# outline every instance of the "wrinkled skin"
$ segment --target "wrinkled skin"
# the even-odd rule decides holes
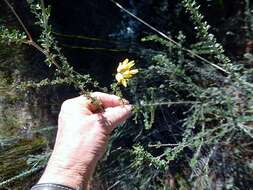
[[[131,105],[126,101],[123,102],[118,96],[97,92],[90,94],[94,97],[102,104],[104,111],[96,114],[96,106],[89,100],[83,96],[67,100],[62,105],[58,121],[58,130],[54,149],[46,169],[39,182],[40,183],[55,183],[64,185],[75,188],[83,187],[86,188],[89,180],[92,175],[98,160],[100,159],[104,152],[111,133],[116,126],[126,120],[131,114]]]

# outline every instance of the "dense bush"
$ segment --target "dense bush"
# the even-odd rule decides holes
[[[252,125],[253,102],[252,65],[245,65],[253,55],[249,52],[239,59],[234,57],[228,58],[223,47],[212,33],[212,28],[205,20],[198,2],[194,0],[183,0],[177,3],[177,11],[184,15],[190,17],[188,21],[191,25],[191,36],[187,37],[185,28],[173,28],[173,36],[162,32],[129,12],[118,4],[119,8],[149,28],[152,32],[141,39],[142,51],[138,53],[136,68],[140,71],[134,78],[130,79],[127,88],[113,83],[109,91],[128,99],[135,105],[133,118],[115,130],[109,148],[96,173],[94,188],[101,189],[228,189],[250,189],[252,185],[252,146],[253,130]],[[2,25],[0,29],[1,43],[10,44],[27,44],[39,50],[46,57],[45,62],[50,67],[55,67],[54,77],[40,81],[24,81],[16,87],[25,90],[55,85],[72,85],[88,98],[90,90],[94,89],[103,90],[104,88],[91,78],[88,70],[86,75],[81,74],[72,67],[62,53],[53,35],[53,30],[50,24],[50,6],[45,7],[43,1],[39,2],[28,0],[29,5],[37,20],[36,24],[41,27],[41,35],[35,40],[20,20],[25,34]],[[244,23],[248,26],[246,38],[252,36],[252,20],[251,5],[249,1],[245,1],[245,16]],[[220,4],[224,6],[224,1],[213,1]],[[164,11],[169,1],[164,1]],[[100,181],[101,185],[96,182]]]

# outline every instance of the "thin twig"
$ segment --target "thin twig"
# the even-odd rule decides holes
[[[180,144],[150,144],[147,146],[151,148],[152,147],[160,148],[158,147],[166,147],[177,146]]]
[[[120,181],[115,182],[114,184],[107,188],[107,190],[111,190],[112,189],[120,183]]]
[[[24,24],[20,17],[17,13],[13,7],[9,2],[8,0],[4,0],[4,1],[11,10],[12,12],[15,16],[22,27],[27,35],[29,40],[25,42],[22,43],[30,45],[32,46],[38,50],[42,53],[47,57],[50,57],[50,53],[47,51],[46,51],[35,42],[32,37],[28,30]],[[52,60],[53,64],[58,68],[56,69],[60,69],[60,67],[55,60]],[[42,6],[44,6],[44,5],[43,0],[40,1],[43,3]]]
[[[141,102],[140,104],[143,106],[154,106],[169,105],[167,106],[171,105],[175,105],[190,104],[199,104],[202,102],[196,101],[177,101],[173,102],[160,102],[150,103],[146,104]]]
[[[244,132],[250,136],[252,138],[253,138],[253,134],[251,130],[253,129],[242,124],[238,124],[237,126]]]
[[[47,57],[51,57],[49,52],[40,47],[38,44],[33,41],[27,43],[32,46],[38,50],[42,53]],[[61,68],[55,60],[56,59],[52,58],[52,62],[58,70],[59,69]]]
[[[41,0],[41,4],[43,19],[43,23],[45,27],[46,27],[48,23],[45,21],[47,21],[45,11],[45,5],[44,0]]]
[[[109,0],[122,10],[140,22],[149,28],[157,33],[161,36],[169,41],[173,44],[181,48],[181,49],[189,54],[191,54],[191,56],[195,57],[204,62],[225,73],[226,74],[231,74],[230,72],[220,66],[219,66],[212,62],[199,55],[191,50],[188,49],[181,46],[181,44],[180,44],[171,38],[167,35],[162,32],[148,23],[131,12],[129,11],[120,4],[117,2],[113,0]]]
[[[0,187],[4,187],[9,184],[18,179],[20,179],[32,174],[44,168],[45,166],[43,165],[41,166],[39,166],[35,168],[33,168],[27,171],[23,172],[19,174],[4,181],[0,181]]]
[[[29,40],[25,42],[22,43],[30,45],[32,46],[38,50],[46,56],[46,58],[50,58],[52,62],[56,67],[58,70],[62,70],[60,66],[55,59],[55,57],[51,56],[50,51],[50,50],[48,47],[43,49],[43,48],[34,41],[31,36],[26,27],[18,15],[15,10],[8,1],[9,0],[4,0],[5,2],[11,10],[16,17],[18,21],[21,25],[25,31],[28,36]],[[104,110],[103,107],[100,102],[93,97],[92,98],[89,92],[82,92],[87,98],[91,99],[93,103],[97,106],[98,110]],[[45,7],[44,0],[41,0],[41,3],[42,11],[43,18],[44,30],[47,26],[47,21],[45,13]],[[80,75],[77,71],[73,71],[74,74]],[[70,79],[74,84],[75,82],[71,76]],[[66,73],[63,73],[63,74],[67,76]],[[80,89],[83,91],[83,90],[81,87]]]
[[[107,48],[95,47],[79,46],[73,46],[65,44],[61,44],[62,47],[74,49],[88,50],[97,51],[101,51],[116,52],[121,52],[125,51],[125,52],[129,50],[126,48],[122,49],[124,48],[119,49],[121,48],[116,49],[112,48]]]

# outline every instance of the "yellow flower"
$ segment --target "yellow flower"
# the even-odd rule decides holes
[[[132,78],[133,76],[134,75],[138,73],[138,69],[135,69],[131,70],[131,69],[135,64],[134,60],[130,61],[128,60],[130,59],[125,59],[124,61],[119,63],[119,65],[117,69],[116,79],[118,83],[118,84],[122,84],[125,88],[127,85],[128,80]]]

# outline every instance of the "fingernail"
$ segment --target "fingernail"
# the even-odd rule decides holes
[[[133,105],[130,104],[123,106],[130,111],[134,110],[133,109]]]

